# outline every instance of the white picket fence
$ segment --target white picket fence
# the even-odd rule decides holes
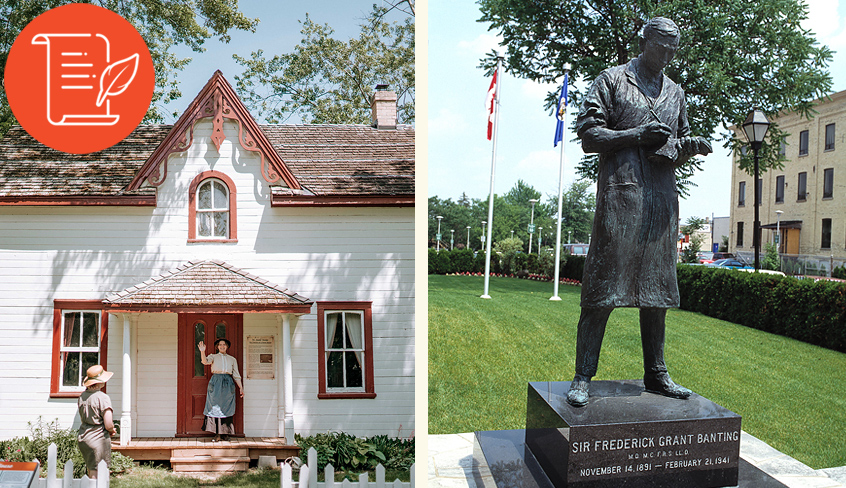
[[[410,482],[403,482],[396,480],[392,482],[385,482],[385,469],[380,463],[375,467],[375,481],[368,481],[368,474],[361,474],[357,483],[346,479],[342,482],[334,482],[334,467],[328,463],[324,470],[324,482],[317,482],[318,470],[309,468],[317,465],[317,451],[313,448],[309,448],[307,455],[307,463],[300,468],[299,482],[293,482],[292,466],[285,463],[281,463],[281,488],[414,488],[415,466],[410,467]]]
[[[64,466],[63,478],[59,480],[56,476],[57,468],[57,446],[52,442],[48,448],[47,470],[48,470],[47,478],[40,478],[32,483],[32,488],[109,488],[109,471],[105,461],[101,461],[98,467],[98,478],[95,480],[90,480],[86,474],[80,479],[74,479],[73,474],[74,468],[72,460],[68,460]]]
[[[361,474],[358,481],[352,482],[346,479],[342,482],[334,482],[334,469],[332,465],[327,465],[324,470],[324,482],[317,482],[318,470],[309,468],[317,465],[317,451],[313,448],[309,448],[307,456],[307,463],[300,468],[299,479],[298,483],[293,481],[292,466],[286,463],[281,463],[280,488],[415,488],[415,464],[410,467],[410,482],[402,482],[398,480],[391,482],[385,482],[385,469],[380,463],[375,467],[375,481],[370,481],[367,474]],[[97,480],[90,480],[86,474],[80,479],[73,479],[73,462],[69,459],[64,466],[63,479],[56,478],[57,466],[57,446],[52,442],[48,449],[47,469],[48,473],[46,478],[40,478],[32,484],[32,488],[109,488],[109,472],[105,461],[100,461]]]

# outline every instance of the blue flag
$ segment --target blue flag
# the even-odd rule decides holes
[[[563,118],[568,102],[568,74],[565,73],[564,81],[555,114],[557,119],[554,143],[554,147],[557,147],[558,142],[563,140],[564,126]]]

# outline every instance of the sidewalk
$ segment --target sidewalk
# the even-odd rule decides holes
[[[428,435],[428,486],[439,488],[482,488],[476,481],[481,480],[485,485],[493,486],[490,473],[486,468],[481,468],[473,462],[474,433],[469,433],[446,435]],[[778,451],[762,441],[742,431],[741,438],[741,457],[785,485],[789,488],[846,488],[846,466],[837,468],[814,470],[798,461]]]

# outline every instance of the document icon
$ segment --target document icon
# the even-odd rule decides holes
[[[72,33],[39,33],[32,37],[32,45],[46,45],[46,114],[48,122],[55,126],[111,126],[118,122],[120,115],[111,112],[110,99],[123,93],[135,78],[138,69],[139,57],[138,52],[113,63],[110,58],[110,41],[104,34]]]

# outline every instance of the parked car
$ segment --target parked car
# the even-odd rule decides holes
[[[726,259],[721,259],[707,265],[715,268],[716,267],[726,268],[733,269],[755,269],[752,267],[745,263],[733,258],[728,258]]]
[[[735,255],[731,253],[727,252],[714,252],[712,258],[714,261],[722,259],[737,259]]]
[[[700,252],[698,253],[697,254],[698,258],[698,262],[704,264],[708,263],[712,263],[715,259],[713,257],[715,253],[711,252]]]

